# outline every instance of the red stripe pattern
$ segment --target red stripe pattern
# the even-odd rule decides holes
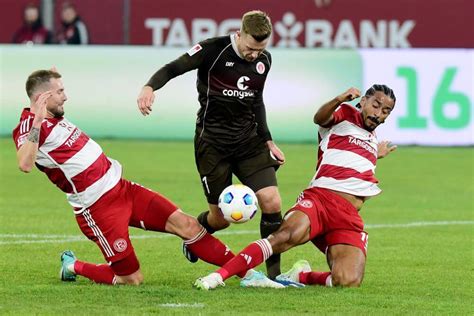
[[[121,177],[121,167],[118,162],[105,156],[100,146],[74,125],[65,118],[43,119],[40,132],[40,139],[36,162],[38,169],[46,174],[50,180],[64,192],[65,192],[70,203],[73,207],[82,210],[90,206],[104,194],[116,185]],[[13,138],[18,149],[23,144],[31,128],[34,115],[28,109],[24,109],[18,125],[13,131]]]
[[[353,107],[344,103],[334,114],[334,121],[331,126],[321,127],[319,131],[319,144],[317,170],[310,186],[327,188],[332,190],[344,192],[358,196],[373,196],[381,192],[377,185],[378,181],[375,177],[374,172],[377,159],[377,140],[374,133],[370,132],[365,129],[361,113]]]

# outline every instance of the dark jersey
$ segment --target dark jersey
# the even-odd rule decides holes
[[[272,139],[266,123],[265,110],[262,96],[266,78],[271,66],[271,55],[265,49],[255,61],[249,62],[239,56],[236,44],[233,35],[208,39],[196,45],[185,54],[163,67],[155,73],[147,84],[156,90],[162,87],[169,80],[190,70],[197,69],[197,84],[200,106],[196,123],[196,132],[198,136],[211,143],[219,145],[234,145],[238,143],[243,143],[251,137],[258,135],[265,141]]]

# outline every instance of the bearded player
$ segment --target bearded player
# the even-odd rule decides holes
[[[377,159],[385,156],[397,148],[386,142],[378,143],[374,130],[387,119],[394,107],[396,99],[392,89],[384,85],[373,85],[365,94],[356,107],[344,103],[360,96],[360,91],[352,88],[323,105],[314,115],[314,123],[320,125],[317,169],[309,187],[300,194],[296,203],[287,213],[280,228],[268,237],[255,241],[217,271],[197,280],[195,286],[201,289],[208,290],[224,284],[224,280],[240,272],[257,266],[274,253],[283,253],[291,248],[311,241],[326,255],[330,270],[326,272],[312,272],[307,261],[298,261],[288,273],[278,275],[277,280],[289,280],[306,284],[315,284],[329,286],[359,286],[363,279],[366,261],[368,236],[364,229],[364,222],[358,213],[367,199],[381,192],[374,174]]]

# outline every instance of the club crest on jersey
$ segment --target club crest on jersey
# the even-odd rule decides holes
[[[313,206],[313,205],[312,201],[311,201],[307,199],[304,199],[300,201],[299,200],[298,204],[305,208],[312,208]]]
[[[128,245],[126,240],[122,238],[118,238],[120,239],[115,240],[113,244],[114,249],[118,252],[122,252],[126,250]]]
[[[187,54],[190,56],[192,56],[198,52],[202,50],[202,46],[200,44],[196,44],[196,45],[191,48],[191,49],[187,51]]]
[[[265,71],[265,66],[263,62],[258,62],[256,65],[256,70],[259,74],[263,74]]]

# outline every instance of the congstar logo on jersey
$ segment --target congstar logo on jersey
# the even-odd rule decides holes
[[[240,90],[230,89],[224,89],[222,92],[224,96],[239,97],[237,98],[242,99],[246,97],[253,97],[254,95],[254,91],[245,91],[249,88],[246,84],[250,79],[250,78],[246,76],[241,76],[237,81],[237,88]]]

